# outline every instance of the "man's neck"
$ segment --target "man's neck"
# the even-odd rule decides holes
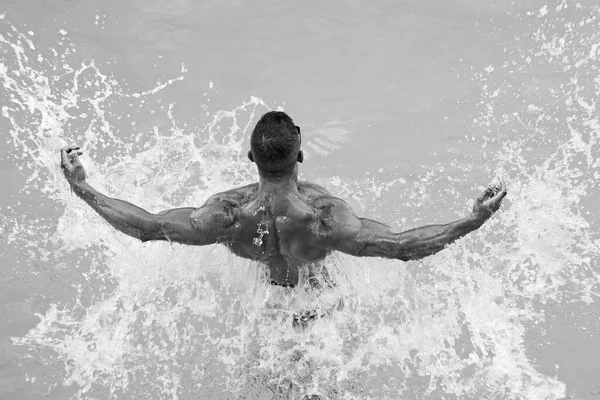
[[[297,193],[298,191],[297,187],[298,175],[297,167],[294,167],[292,170],[281,173],[270,173],[259,170],[259,191],[266,193]]]

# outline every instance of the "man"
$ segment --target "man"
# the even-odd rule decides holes
[[[467,217],[445,225],[431,225],[397,233],[385,224],[357,216],[345,201],[332,195],[325,188],[309,182],[298,181],[298,164],[303,161],[300,130],[286,113],[273,111],[263,115],[252,132],[249,159],[258,166],[259,182],[214,195],[200,208],[187,207],[168,210],[153,214],[127,202],[107,197],[97,191],[86,182],[84,169],[77,156],[82,154],[76,146],[61,149],[61,165],[72,190],[110,224],[122,232],[142,241],[161,240],[199,246],[217,243],[225,245],[236,255],[261,262],[267,266],[271,283],[291,287],[298,285],[301,266],[314,265],[335,250],[355,256],[392,258],[404,261],[420,259],[436,253],[466,234],[479,228],[498,209],[507,192],[504,184],[490,186],[475,202],[472,212]]]

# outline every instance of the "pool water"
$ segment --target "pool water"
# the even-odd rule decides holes
[[[254,1],[118,1],[54,2],[5,0],[0,11],[0,185],[0,399],[307,399],[590,399],[600,398],[600,205],[600,111],[600,7],[596,1],[527,1],[516,4],[489,0],[294,2]],[[262,113],[284,109],[302,129],[306,161],[300,166],[301,179],[313,180],[349,201],[357,214],[389,223],[399,230],[452,221],[468,214],[474,198],[489,183],[505,178],[510,190],[499,213],[481,228],[438,254],[413,263],[333,254],[325,265],[336,286],[324,291],[276,288],[266,283],[262,266],[237,258],[218,245],[198,248],[166,243],[140,243],[114,230],[71,192],[59,168],[59,148],[74,142],[83,148],[88,181],[99,190],[155,212],[173,207],[201,205],[211,194],[257,180],[255,166],[246,160],[250,132]],[[300,329],[293,322],[295,314],[318,309],[324,314]]]

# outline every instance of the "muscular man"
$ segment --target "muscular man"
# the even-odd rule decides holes
[[[166,210],[154,214],[127,202],[105,196],[86,183],[84,169],[78,158],[81,153],[78,147],[66,147],[61,150],[61,166],[73,191],[116,229],[142,241],[161,240],[199,246],[219,243],[226,246],[236,255],[261,262],[268,268],[270,280],[274,285],[295,286],[299,280],[299,267],[318,262],[334,251],[362,257],[382,257],[405,261],[420,259],[438,252],[459,238],[479,228],[499,207],[507,192],[504,184],[490,186],[475,202],[472,212],[462,219],[443,225],[431,225],[397,233],[388,225],[369,219],[358,217],[345,201],[334,196],[321,186],[306,181],[298,181],[298,164],[303,161],[300,129],[285,112],[267,112],[258,122],[252,133],[248,158],[258,166],[259,182],[213,195],[200,208],[189,207]]]

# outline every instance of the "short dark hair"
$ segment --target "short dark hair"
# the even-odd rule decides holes
[[[252,133],[251,138],[250,145],[254,160],[260,170],[271,172],[279,172],[284,171],[292,167],[296,164],[300,147],[300,137],[299,132],[293,121],[286,113],[279,111],[272,111],[263,115],[257,123]]]

